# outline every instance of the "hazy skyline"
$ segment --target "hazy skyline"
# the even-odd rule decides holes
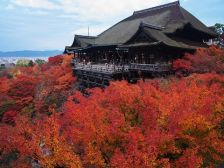
[[[117,0],[94,0],[96,1],[88,0],[0,0],[0,37],[1,41],[0,46],[0,51],[27,50],[51,50],[56,49],[63,50],[65,45],[71,45],[75,34],[80,34],[87,35],[88,31],[88,25],[90,28],[90,35],[97,35],[122,19],[131,15],[133,11],[143,9],[162,4],[175,1],[173,0],[127,0],[123,1]],[[180,0],[181,6],[190,12],[208,26],[214,25],[216,23],[224,23],[224,15],[223,17],[224,5],[223,0],[206,0],[202,1],[190,0]]]

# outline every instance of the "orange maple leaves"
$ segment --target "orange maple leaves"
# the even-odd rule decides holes
[[[176,71],[181,71],[197,73],[207,73],[211,72],[222,73],[224,72],[224,51],[218,47],[214,46],[211,47],[207,49],[205,49],[201,48],[197,50],[195,54],[187,54],[181,59],[177,59],[173,64],[173,69]]]
[[[220,85],[224,79],[222,75],[212,74],[194,75],[185,79],[179,80],[174,79],[166,80],[150,81],[146,83],[141,82],[137,85],[130,85],[125,82],[120,82],[112,83],[110,87],[103,92],[99,89],[91,90],[91,97],[85,98],[79,94],[72,96],[64,106],[62,121],[65,129],[65,136],[75,144],[80,144],[83,149],[79,151],[83,157],[83,161],[88,165],[93,165],[100,167],[107,165],[114,167],[182,167],[183,164],[186,167],[195,167],[204,165],[209,166],[213,166],[223,160],[222,155],[224,154],[223,141],[217,128],[220,123],[215,120],[217,120],[214,109],[219,110],[223,107],[218,104],[223,98],[223,85]]]
[[[74,90],[72,86],[75,80],[72,76],[72,72],[69,66],[71,60],[70,56],[58,57],[50,59],[48,64],[14,70],[11,79],[4,77],[0,81],[0,108],[0,112],[4,113],[0,127],[0,148],[1,152],[0,159],[4,161],[5,165],[10,165],[16,167],[30,167],[35,164],[44,167],[62,167],[66,168],[87,167],[114,167],[119,168],[134,167],[214,167],[223,162],[224,158],[224,78],[223,74],[211,73],[201,74],[193,74],[186,78],[178,79],[174,77],[167,79],[156,79],[132,85],[124,81],[118,82],[112,82],[110,86],[104,90],[98,88],[87,90],[90,96],[86,97],[79,92]],[[222,57],[222,52],[214,48],[204,52],[215,53],[215,57]],[[194,67],[195,62],[191,61]]]

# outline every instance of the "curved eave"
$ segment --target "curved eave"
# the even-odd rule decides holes
[[[143,42],[141,43],[136,43],[123,45],[117,46],[120,48],[131,48],[144,47],[148,47],[158,45],[162,43],[163,42],[153,42],[151,43]]]

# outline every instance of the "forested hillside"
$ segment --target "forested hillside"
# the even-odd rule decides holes
[[[70,66],[71,56],[63,55],[49,58],[49,62],[42,65],[33,65],[29,67],[17,67],[0,72],[0,167],[24,168],[28,167],[65,168],[73,168],[80,167],[93,168],[104,167],[125,168],[166,167],[188,168],[203,167],[216,167],[224,164],[224,50],[214,47],[207,49],[198,49],[194,55],[188,54],[181,59],[176,60],[172,65],[176,75],[165,78],[151,79],[144,82],[140,80],[137,84],[130,84],[125,81],[112,82],[109,87],[103,90],[99,88],[89,89],[85,95],[76,90],[76,79],[72,74],[72,70]]]

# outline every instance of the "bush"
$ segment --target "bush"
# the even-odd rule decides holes
[[[29,67],[34,65],[33,61],[31,60],[25,59],[21,59],[16,62],[16,66],[21,67]]]
[[[194,73],[211,73],[209,72],[223,73],[224,71],[224,50],[220,48],[214,46],[207,49],[203,49],[201,48],[196,51],[195,54],[187,54],[181,59],[177,59],[173,64],[173,70],[177,72],[179,71],[183,72]]]
[[[35,64],[40,65],[42,65],[46,63],[46,61],[45,60],[37,59],[36,61],[35,59]]]

